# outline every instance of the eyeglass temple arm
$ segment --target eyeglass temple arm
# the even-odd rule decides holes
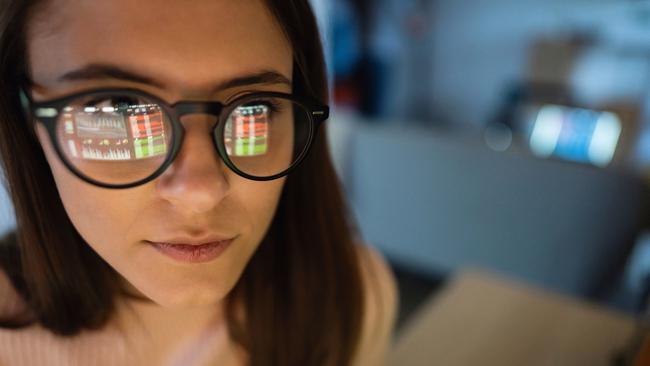
[[[329,118],[330,110],[329,106],[323,105],[316,105],[318,106],[313,106],[311,113],[313,118],[318,124],[319,125],[321,124]]]

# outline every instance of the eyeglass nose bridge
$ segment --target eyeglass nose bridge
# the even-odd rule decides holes
[[[172,109],[175,114],[177,118],[187,115],[192,114],[209,114],[214,116],[219,117],[225,106],[222,103],[213,101],[206,102],[192,101],[182,101],[172,105]]]

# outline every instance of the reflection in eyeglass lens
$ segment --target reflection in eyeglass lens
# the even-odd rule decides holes
[[[167,151],[166,132],[164,127],[162,111],[158,105],[152,104],[145,105],[133,105],[119,108],[111,107],[86,107],[82,110],[76,110],[72,108],[66,108],[63,115],[64,123],[64,145],[67,149],[70,157],[91,160],[103,160],[108,161],[142,159],[165,155]]]
[[[269,135],[268,120],[270,107],[264,105],[257,105],[253,106],[242,106],[237,108],[231,115],[224,129],[224,138],[227,154],[231,156],[241,157],[265,155],[268,151],[269,145]]]

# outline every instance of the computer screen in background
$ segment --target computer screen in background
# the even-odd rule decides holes
[[[536,155],[542,157],[549,157],[554,156],[559,158],[582,163],[587,163],[602,167],[609,165],[613,158],[617,148],[622,129],[621,120],[617,114],[612,112],[548,104],[532,108],[528,122],[528,139],[531,151]]]

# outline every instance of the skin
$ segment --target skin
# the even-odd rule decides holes
[[[186,135],[182,150],[170,168],[159,178],[142,186],[124,190],[103,189],[82,182],[65,168],[53,150],[44,128],[38,123],[36,131],[54,176],[63,204],[72,222],[86,242],[120,274],[130,290],[150,299],[150,303],[138,305],[139,317],[149,330],[159,329],[162,321],[177,334],[194,334],[206,322],[218,321],[220,305],[237,281],[265,234],[274,215],[285,179],[268,182],[256,182],[239,177],[225,166],[212,145],[209,129],[216,121],[210,116],[197,114],[183,118]],[[292,73],[292,50],[281,30],[261,1],[222,1],[208,0],[163,2],[151,0],[73,1],[53,1],[41,14],[48,14],[48,18],[35,17],[29,30],[28,43],[29,64],[36,87],[32,91],[35,100],[45,100],[96,87],[136,87],[159,96],[171,103],[181,100],[226,100],[243,93],[261,90],[291,92],[290,86],[282,83],[259,84],[214,91],[214,87],[230,79],[264,70],[273,70],[290,80]],[[207,263],[193,264],[179,263],[161,254],[144,241],[162,241],[176,237],[198,237],[210,234],[237,238],[218,259]],[[57,80],[66,73],[98,62],[119,66],[155,80],[158,86],[109,78],[69,81]]]

